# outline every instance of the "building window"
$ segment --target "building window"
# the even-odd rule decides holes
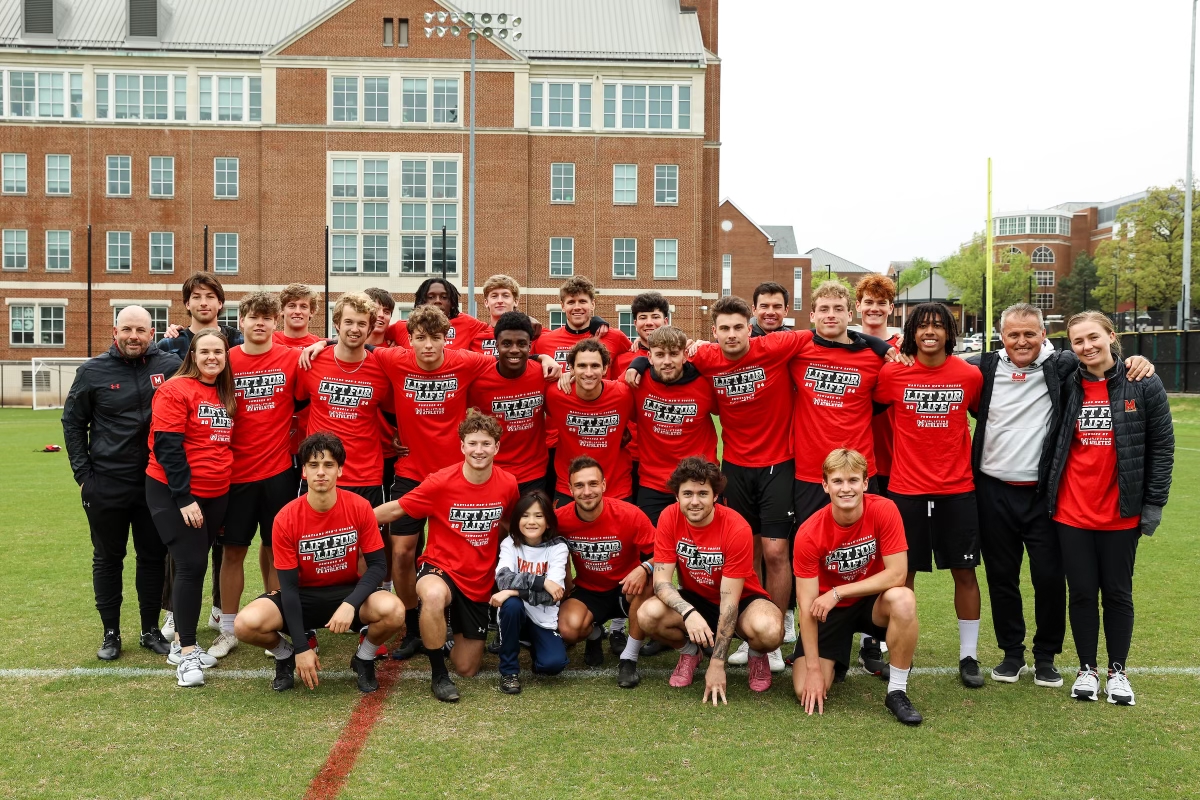
[[[96,113],[97,120],[120,120],[159,121],[182,120],[186,118],[186,76],[179,74],[157,74],[96,72],[94,77]],[[75,101],[72,96],[72,107]]]
[[[114,197],[127,197],[131,195],[131,156],[107,156],[107,195]]]
[[[1035,282],[1038,287],[1053,287],[1055,284],[1055,272],[1051,270],[1035,270]]]
[[[549,274],[553,277],[567,277],[573,275],[574,252],[574,239],[569,237],[550,237],[550,267]]]
[[[358,120],[358,77],[333,77],[333,121],[346,121],[353,122]]]
[[[364,77],[364,122],[389,122],[389,79],[385,77]]]
[[[174,197],[174,157],[150,157],[150,197]]]
[[[10,344],[15,346],[34,345],[36,341],[35,318],[36,307],[32,305],[13,305],[9,307],[10,323]]]
[[[2,234],[3,250],[3,270],[26,270],[28,266],[28,230],[5,229]]]
[[[677,249],[679,240],[673,239],[655,239],[654,279],[674,279],[678,277]]]
[[[214,163],[214,194],[216,198],[236,199],[239,194],[239,158],[215,158]]]
[[[217,77],[217,108],[219,121],[243,121],[246,117],[244,106],[244,79],[237,77]]]
[[[39,308],[40,325],[39,330],[40,344],[46,346],[63,346],[65,342],[65,307],[57,305],[44,305]]]
[[[457,162],[443,161],[433,161],[433,198],[438,199],[456,199],[458,183],[457,176]]]
[[[575,175],[575,163],[552,163],[551,168],[552,172],[551,179],[551,203],[574,203]]]
[[[648,89],[648,126],[652,129],[670,129],[674,127],[673,120],[673,86],[651,85]]]
[[[261,77],[244,75],[200,75],[199,120],[211,122],[214,118],[214,105],[216,120],[222,122],[261,121]]]
[[[637,243],[636,238],[613,238],[613,278],[631,278],[636,277]]]
[[[150,263],[149,268],[151,273],[169,273],[174,271],[174,232],[151,232],[149,238]]]
[[[54,304],[23,304],[10,306],[10,344],[20,346],[36,345],[56,347],[65,345],[65,305],[60,303]]]
[[[687,131],[691,129],[691,86],[677,86],[678,102],[678,117],[677,126],[679,130]]]
[[[691,130],[691,98],[690,85],[660,84],[620,84],[604,84],[604,128],[628,130]]]
[[[71,232],[67,230],[47,230],[46,235],[46,250],[45,263],[47,271],[69,271],[71,267]]]
[[[800,268],[795,268],[793,278],[793,290],[792,294],[794,311],[804,311],[803,286],[803,270]]]
[[[401,274],[424,274],[427,270],[427,236],[418,236],[406,235],[401,237]]]
[[[655,165],[655,205],[678,205],[678,165]]]
[[[591,112],[592,84],[588,82],[537,81],[530,84],[530,126],[537,128],[583,129],[592,127]]]
[[[544,118],[543,106],[544,92],[544,84],[540,83],[532,83],[530,87],[530,107],[531,111],[530,124],[531,127],[542,127]]]
[[[71,191],[71,155],[46,155],[46,195],[69,195]]]
[[[626,336],[635,341],[639,338],[634,323],[632,311],[618,311],[619,324],[619,328]]]
[[[214,233],[214,272],[224,274],[238,273],[239,256],[238,247],[238,233]]]
[[[108,231],[107,236],[107,270],[111,272],[131,272],[131,233],[127,231]]]
[[[388,239],[387,235],[369,234],[363,234],[363,273],[377,273],[386,274],[388,270]]]
[[[1047,247],[1043,246],[1038,246],[1033,252],[1031,256],[1031,262],[1038,264],[1047,264],[1055,261],[1053,252]]]
[[[1007,217],[997,218],[994,222],[994,235],[998,236],[1021,235],[1026,234],[1026,226],[1027,218],[1023,216],[1018,217]]]
[[[1054,307],[1054,293],[1035,293],[1033,296],[1033,304],[1038,308],[1044,310],[1052,310]]]
[[[151,319],[155,341],[161,341],[164,337],[164,333],[169,323],[169,308],[165,306],[141,304],[145,308]],[[129,303],[126,305],[113,305],[113,323],[115,328],[117,318],[122,310],[133,303]]]
[[[0,118],[57,119],[78,119],[82,117],[82,73],[64,72],[0,70]],[[7,103],[4,94],[5,85],[8,90]]]
[[[4,153],[2,157],[3,171],[3,194],[25,194],[27,190],[27,154]]]
[[[421,79],[405,78],[402,83],[402,122],[411,123],[423,123],[428,121],[428,101],[427,94],[428,80],[423,78]]]
[[[237,303],[226,303],[218,314],[216,322],[219,326],[223,326],[237,330],[240,330],[238,310],[239,307]]]
[[[574,84],[568,83],[549,83],[548,126],[554,128],[567,128],[574,127]]]
[[[433,114],[433,122],[440,124],[456,124],[458,120],[458,79],[434,79]]]
[[[615,164],[613,170],[613,203],[617,205],[632,205],[637,203],[637,164]]]
[[[561,310],[549,310],[549,330],[555,330],[566,327],[566,314]]]
[[[721,296],[726,297],[731,295],[732,272],[732,254],[723,254],[722,259],[722,273]]]

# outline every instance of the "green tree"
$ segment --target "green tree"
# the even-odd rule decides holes
[[[958,252],[943,260],[938,267],[938,271],[947,283],[958,291],[965,314],[983,317],[985,312],[986,239],[981,231],[975,234],[971,241],[960,246]],[[1021,253],[1003,253],[994,265],[992,290],[994,316],[998,319],[1000,311],[1009,305],[1028,300],[1029,280],[1032,274],[1028,257]]]
[[[1058,281],[1055,312],[1067,318],[1074,314],[1087,309],[1097,307],[1097,301],[1092,297],[1098,286],[1096,261],[1085,252],[1076,256],[1070,274]]]
[[[910,266],[901,272],[897,278],[897,293],[901,294],[907,289],[920,283],[928,278],[929,271],[933,265],[926,259],[919,257],[913,260]]]

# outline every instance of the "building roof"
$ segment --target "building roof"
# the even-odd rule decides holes
[[[528,57],[539,59],[704,62],[706,57],[697,16],[694,12],[682,12],[679,0],[506,0],[501,5],[522,19],[522,38],[512,44]]]
[[[774,251],[775,256],[799,256],[799,250],[793,226],[785,226],[765,225],[761,227],[771,239],[775,240]]]
[[[917,284],[899,293],[896,300],[897,304],[915,304],[930,301],[930,282],[928,277]],[[932,302],[957,302],[961,295],[960,291],[946,282],[936,270],[933,272],[932,295]]]
[[[828,264],[834,273],[867,273],[875,271],[861,266],[830,252],[820,248],[814,248],[804,254],[811,259],[812,269],[817,272]]]
[[[1035,215],[1056,216],[1065,216],[1069,217],[1073,215],[1075,208],[1070,210],[1059,207],[1053,207],[1048,209],[1029,209],[1004,212],[1000,212],[993,214],[993,218],[996,218]]]

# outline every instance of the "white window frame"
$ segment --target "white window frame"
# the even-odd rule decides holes
[[[238,232],[213,232],[213,252],[214,256],[213,267],[213,273],[220,275],[234,275],[238,273],[240,268],[240,238]],[[219,260],[223,258],[220,254],[222,248],[226,250],[224,259],[228,261],[230,249],[232,247],[232,269],[228,264],[222,265]],[[225,237],[223,244],[219,237]],[[228,237],[232,237],[231,241]]]
[[[574,162],[556,162],[551,164],[551,204],[571,205],[575,203],[575,177],[576,171]],[[555,199],[555,191],[562,192],[560,199]],[[561,181],[562,185],[555,187],[555,181]],[[556,168],[564,168],[559,170],[560,174],[556,175]],[[569,180],[569,189],[567,185]],[[569,200],[567,196],[569,191]]]
[[[139,124],[146,123],[164,125],[186,121],[187,115],[186,91],[183,106],[178,102],[177,79],[187,80],[187,74],[182,72],[167,72],[156,70],[96,70],[92,77],[92,103],[93,119],[97,121],[110,121],[125,124]],[[167,81],[167,114],[165,119],[144,119],[145,97],[143,82],[144,77],[165,77]],[[137,77],[139,81],[138,96],[138,116],[118,118],[116,106],[117,77]],[[101,83],[106,83],[106,88],[101,88]],[[100,99],[104,93],[104,101]]]
[[[600,116],[599,129],[608,131],[621,130],[629,130],[653,132],[690,132],[694,115],[693,111],[695,100],[692,81],[650,80],[629,81],[604,81],[599,94]],[[671,102],[670,127],[650,127],[650,86],[661,87],[671,87]],[[631,87],[636,86],[645,87],[644,125],[625,125],[624,114],[624,96],[626,86]],[[688,106],[688,112],[684,115],[680,114],[680,88],[687,88],[689,96],[685,102]],[[687,119],[687,127],[680,127],[680,119]],[[609,98],[609,87],[615,87],[613,91],[615,97]],[[612,124],[609,124],[609,117],[613,117]]]
[[[1038,308],[1044,311],[1054,309],[1055,297],[1054,293],[1033,293],[1033,305]]]
[[[638,199],[638,164],[618,163],[613,165],[612,176],[612,199],[613,205],[637,205]],[[628,199],[628,194],[630,190],[627,185],[623,188],[618,189],[618,179],[626,183],[630,180],[628,170],[631,166],[633,170],[632,179],[632,199]],[[618,191],[623,192],[622,199],[618,197]],[[618,176],[619,170],[622,174]]]
[[[639,337],[631,310],[620,310],[618,313],[618,326],[622,333],[632,340],[637,341]]]
[[[63,197],[71,195],[73,186],[72,177],[72,160],[70,154],[45,154],[45,192],[48,197]],[[51,191],[51,158],[56,159],[66,159],[66,168],[65,191]],[[56,161],[55,171],[59,172],[63,169]],[[60,177],[56,182],[60,187],[63,182]]]
[[[330,109],[330,120],[332,124],[343,123],[358,123],[363,117],[363,101],[361,89],[361,78],[357,75],[330,75],[332,97]],[[347,103],[338,104],[338,94],[348,95],[347,89],[338,89],[339,84],[345,86],[348,82],[353,84],[353,104]],[[343,114],[343,118],[338,118],[339,110]]]
[[[240,195],[240,157],[224,156],[226,157],[214,157],[214,199],[221,200],[238,200]],[[229,186],[229,177],[228,163],[224,171],[218,170],[218,163],[223,162],[232,162],[233,166],[232,174],[233,178],[232,184],[234,189],[233,194],[221,194],[219,190],[222,185],[221,176],[225,175],[224,185]]]
[[[8,345],[13,348],[27,349],[40,348],[65,348],[66,335],[65,337],[66,325],[65,310],[68,305],[67,299],[40,299],[6,298],[5,302],[8,307],[9,315],[9,332]],[[13,317],[16,308],[32,308],[33,341],[29,343],[18,343],[13,341]],[[42,338],[47,333],[43,325],[43,309],[61,309],[62,320],[61,321],[62,329],[58,332],[63,339],[59,342],[53,342],[43,343]]]
[[[149,183],[148,185],[149,197],[154,198],[173,198],[175,195],[175,160],[174,156],[150,156],[148,164]],[[159,170],[165,173],[169,173],[169,181],[170,191],[157,193],[154,191],[155,179],[155,159],[161,159],[166,169]],[[165,179],[161,182],[166,183]]]
[[[731,295],[732,274],[732,254],[727,253],[722,255],[722,271],[721,296],[726,297]]]
[[[124,308],[133,305],[143,306],[149,314],[155,331],[154,337],[156,342],[163,340],[166,328],[170,323],[170,301],[152,301],[113,299],[109,301],[113,311],[113,325],[116,326],[116,318]],[[156,315],[160,318],[155,320]]]
[[[2,173],[0,177],[0,189],[4,195],[20,196],[28,194],[28,156],[24,153],[3,153],[0,157],[0,169]],[[10,170],[13,174],[12,182],[14,187],[10,190],[6,187]],[[11,158],[12,166],[8,163]]]
[[[127,155],[106,155],[105,159],[106,173],[106,197],[115,198],[128,198],[132,196],[132,157]],[[118,160],[115,168],[117,172],[117,192],[111,191],[112,180],[111,175],[114,168],[113,162],[114,158]],[[120,176],[123,169],[128,171],[128,177],[123,182]],[[119,191],[122,185],[128,186],[127,191],[123,192]],[[120,159],[124,159],[123,166]]]
[[[529,128],[536,130],[561,131],[568,130],[594,130],[596,126],[596,94],[592,80],[580,80],[576,78],[558,78],[548,77],[530,81],[530,105]],[[551,85],[568,85],[572,87],[571,98],[570,125],[550,125]],[[582,109],[585,93],[588,111]]]
[[[239,303],[235,301],[229,301],[224,304],[215,321],[219,325],[223,325],[232,328],[236,330],[240,330],[239,322],[240,318],[238,313],[239,309]]]
[[[566,327],[566,313],[559,308],[548,308],[549,327],[548,330],[555,330]]]
[[[574,237],[550,237],[549,244],[549,276],[554,277],[570,277],[574,275]],[[557,253],[560,262],[556,268],[555,259]],[[569,262],[563,262],[563,256],[568,256]]]
[[[339,70],[329,70],[327,84],[327,124],[335,126],[358,126],[396,128],[456,129],[464,127],[464,80],[461,72],[447,72],[431,71],[418,73],[390,71],[350,72]],[[385,79],[387,83],[387,119],[368,121],[366,117],[366,81],[368,79]],[[356,88],[355,120],[335,120],[334,85],[337,79],[347,79],[353,81]],[[423,120],[405,121],[404,80],[425,81],[424,104],[420,107],[424,116]],[[454,121],[435,122],[438,112],[447,110],[437,108],[437,81],[454,81]]]
[[[79,71],[36,68],[10,68],[0,68],[0,95],[3,101],[0,105],[0,119],[8,119],[21,121],[34,120],[78,121],[83,119],[83,73]],[[12,73],[29,73],[34,75],[33,98],[31,102],[31,114],[13,114],[11,103]],[[51,76],[62,77],[62,99],[63,115],[42,114],[42,80]],[[51,110],[53,110],[53,95],[51,95]],[[78,84],[78,88],[72,86],[73,82]]]
[[[678,239],[654,239],[654,280],[678,280]],[[666,275],[666,264],[660,270],[660,255],[665,257],[672,254],[674,262],[671,273]]]
[[[28,271],[29,265],[29,241],[27,229],[4,228],[0,234],[0,267],[5,271]],[[13,260],[13,265],[9,266],[10,246],[12,251],[11,256]],[[23,263],[18,263],[18,259],[23,259]]]
[[[203,72],[198,75],[197,92],[197,121],[209,124],[244,126],[261,125],[262,109],[262,73],[234,72]],[[220,120],[220,82],[221,78],[242,78],[242,120]],[[211,79],[209,117],[205,119],[202,103],[203,86],[206,79]],[[250,99],[255,93],[259,96],[258,119],[251,118],[256,114]],[[259,81],[259,89],[257,93],[252,90],[255,78]],[[332,91],[332,82],[330,82],[330,94]]]
[[[1035,286],[1040,287],[1055,287],[1056,273],[1052,270],[1035,270],[1034,274],[1035,280]]]
[[[679,166],[674,164],[655,164],[654,202],[655,206],[677,206],[679,202]],[[660,182],[668,187],[672,180],[674,184],[674,189],[662,188],[660,191]],[[660,193],[665,196],[660,200]],[[673,177],[670,170],[674,170]]]
[[[1053,251],[1048,247],[1041,245],[1034,249],[1030,255],[1030,263],[1035,264],[1051,264],[1055,263],[1055,257]],[[1048,254],[1048,260],[1046,257]]]
[[[615,237],[612,241],[612,276],[616,279],[637,279],[637,265],[638,243],[635,237]],[[627,271],[629,264],[623,259],[621,263],[622,271],[618,272],[618,243],[621,243],[621,256],[628,256],[630,252],[627,248],[629,242],[633,242],[632,255],[632,271]]]
[[[72,267],[72,236],[70,230],[62,229],[45,230],[45,254],[44,258],[45,266],[47,272],[69,272]],[[66,250],[65,254],[66,266],[51,266],[50,238],[52,234],[62,234],[66,233]],[[56,258],[64,258],[61,252],[56,255]],[[61,247],[61,241],[54,246]]]
[[[148,235],[148,267],[151,274],[169,274],[174,272],[174,243],[174,231],[151,231]],[[155,267],[155,251],[157,247],[161,251],[158,258],[163,259],[170,258],[170,268]],[[168,237],[165,239],[161,239],[156,245],[154,237]]]
[[[122,274],[130,273],[132,269],[132,232],[125,230],[108,230],[106,234],[106,253],[105,266],[106,272]],[[125,268],[120,268],[121,249],[124,245],[129,247],[129,266]],[[118,267],[113,269],[114,247],[116,248],[116,257],[118,261]],[[121,239],[122,235],[127,238],[123,243]]]

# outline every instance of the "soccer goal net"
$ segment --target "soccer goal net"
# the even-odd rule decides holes
[[[28,374],[22,374],[22,390],[31,393],[33,410],[62,408],[75,376],[76,370],[88,359],[80,358],[33,358]]]

